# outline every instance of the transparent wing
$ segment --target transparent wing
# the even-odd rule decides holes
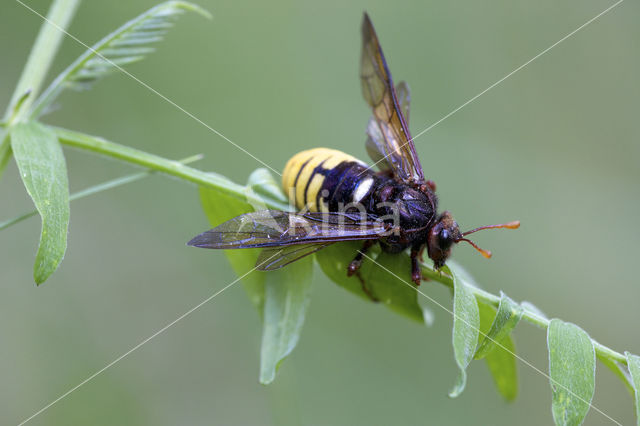
[[[409,124],[410,112],[410,90],[408,84],[404,81],[400,81],[396,86],[396,95],[399,106],[405,121],[407,125]]]
[[[391,169],[391,164],[385,159],[385,149],[386,143],[375,118],[373,117],[368,121],[367,132],[367,139],[365,145],[368,155],[377,167],[381,170]],[[407,124],[409,123],[410,101],[410,92],[407,82],[401,81],[396,86],[396,96],[401,110]]]
[[[333,243],[332,241],[328,243],[305,244],[275,247],[268,247],[262,250],[259,255],[256,264],[257,270],[273,270],[278,269],[315,252]]]
[[[397,94],[374,28],[367,14],[365,12],[362,28],[363,42],[361,60],[361,79],[363,95],[368,104],[372,107],[374,122],[377,126],[377,133],[371,138],[372,142],[379,154],[381,154],[396,177],[407,183],[424,183],[424,175],[411,138],[406,120],[401,109]],[[370,154],[375,151],[368,148]],[[372,130],[367,130],[370,135]]]
[[[265,210],[240,215],[220,225],[193,238],[187,245],[204,248],[217,249],[251,248],[260,247],[275,247],[305,244],[319,244],[331,242],[354,240],[376,239],[384,236],[387,231],[387,226],[382,222],[355,214],[341,213],[307,213],[303,214],[271,210]]]

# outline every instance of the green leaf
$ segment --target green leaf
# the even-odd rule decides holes
[[[553,394],[552,405],[553,418],[557,425],[578,425],[582,423],[590,407],[595,387],[595,352],[593,343],[588,334],[576,325],[556,319],[552,319],[549,324],[547,338],[549,353],[549,366],[550,382]]]
[[[160,4],[131,20],[98,42],[79,57],[56,78],[37,101],[30,116],[37,119],[65,88],[86,89],[96,80],[126,65],[143,59],[146,54],[153,52],[153,48],[148,45],[161,41],[167,30],[173,26],[173,20],[185,11],[194,11],[206,17],[211,17],[208,12],[196,5],[190,3],[178,1],[169,1]]]
[[[468,286],[461,278],[455,265],[450,265],[449,269],[452,273],[454,284],[454,290],[453,313],[454,318],[453,325],[453,334],[452,338],[455,360],[460,370],[460,373],[455,385],[448,395],[451,397],[457,397],[464,389],[466,385],[466,369],[474,356],[478,340],[480,322],[478,305],[476,299]]]
[[[274,178],[271,172],[265,168],[259,168],[250,174],[247,184],[247,191],[251,191],[255,193],[266,202],[288,204],[288,198],[284,193],[281,186]],[[254,205],[254,210],[268,209],[268,205]]]
[[[279,270],[265,272],[255,271],[245,276],[242,281],[251,301],[257,309],[263,320],[263,332],[261,350],[260,375],[260,383],[267,384],[272,382],[281,363],[297,344],[309,303],[313,262],[311,256],[297,261]],[[215,189],[200,187],[200,195],[204,210],[212,226],[216,226],[222,222],[244,213],[254,211],[252,205]],[[236,274],[243,275],[254,269],[260,249],[244,249],[240,250],[224,250]],[[253,172],[246,189],[252,188],[257,194],[267,194],[275,192],[273,179],[262,172]],[[258,202],[255,208],[262,208]]]
[[[225,194],[217,190],[201,186],[200,189],[200,196],[202,205],[211,227],[214,227],[225,221],[241,214],[254,211],[250,204]],[[231,265],[235,273],[239,276],[243,276],[256,267],[256,263],[260,249],[244,249],[240,250],[224,250],[225,254]],[[264,301],[264,296],[265,274],[255,272],[244,276],[241,281],[250,300],[262,317]]]
[[[282,191],[278,194],[278,186],[269,171],[265,169],[257,169],[250,176],[244,191],[249,197],[250,203],[228,195],[219,190],[200,186],[200,196],[202,205],[212,228],[225,221],[245,213],[269,208],[269,201],[276,200],[273,202],[287,202],[286,197],[282,197]],[[250,300],[257,310],[262,319],[265,294],[265,279],[267,275],[260,273],[252,273],[245,276],[241,281]],[[240,250],[225,250],[225,254],[236,274],[242,276],[255,268],[257,259],[261,249],[244,249]]]
[[[629,372],[624,364],[603,354],[596,352],[597,359],[610,369],[623,383],[629,392],[633,397],[635,393],[634,388],[632,383],[632,379]]]
[[[510,335],[505,335],[498,341],[501,346],[497,346],[485,356],[485,360],[499,392],[507,401],[513,401],[516,397],[518,392],[517,369],[515,354],[515,345]],[[479,302],[480,324],[480,329],[483,334],[488,334],[496,317],[497,310],[492,306],[485,303]]]
[[[22,118],[22,112],[28,109],[38,92],[49,70],[51,64],[65,35],[65,31],[71,21],[80,2],[79,0],[54,0],[52,4],[46,18],[43,22],[24,69],[14,91],[5,114],[5,120],[12,116],[17,120]],[[23,95],[28,92],[32,93],[26,100]],[[20,106],[16,108],[21,99],[25,101]],[[0,167],[2,159],[0,154]]]
[[[347,277],[347,271],[348,265],[362,246],[362,242],[355,241],[349,242],[342,242],[331,245],[315,253],[316,259],[320,267],[326,276],[338,285],[359,296],[366,300],[371,301],[370,297],[362,290],[361,284],[356,276]],[[361,270],[369,268],[371,262],[368,258],[364,258],[362,263]]]
[[[67,234],[69,219],[69,198],[68,181],[65,161],[62,149],[54,133],[48,128],[38,123],[18,123],[11,129],[11,143],[14,156],[27,191],[31,197],[42,219],[42,228],[39,246],[34,267],[34,279],[37,284],[44,282],[57,268],[63,258],[67,244]]]
[[[393,311],[419,322],[425,322],[425,319],[429,317],[430,313],[422,308],[418,302],[418,294],[416,290],[415,285],[411,279],[411,261],[408,253],[391,254],[382,251],[375,259],[377,264],[372,264],[368,270],[363,271],[363,277],[366,283],[368,283],[374,296],[383,304]]]
[[[260,367],[260,383],[269,384],[274,380],[277,371],[285,357],[291,353],[299,339],[310,298],[313,262],[311,256],[297,261],[277,271],[256,272],[266,276],[264,309]]]
[[[478,346],[475,355],[475,359],[482,359],[493,350],[496,346],[495,342],[501,343],[502,340],[509,335],[521,319],[523,313],[523,309],[511,299],[501,292],[501,298],[497,312],[489,330],[485,335]]]
[[[630,374],[632,379],[633,385],[635,392],[635,399],[636,413],[638,425],[640,425],[640,357],[628,352],[624,352],[626,357]]]
[[[363,291],[361,278],[367,288],[374,297],[391,310],[419,322],[429,322],[431,315],[430,311],[421,307],[418,303],[417,292],[411,280],[410,273],[411,269],[409,256],[405,253],[396,254],[380,253],[377,247],[372,247],[363,260],[358,276],[347,276],[347,268],[363,244],[360,240],[353,242],[342,242],[331,245],[317,252],[315,256],[322,270],[333,282],[368,301],[374,301]],[[374,263],[370,258],[376,259]]]

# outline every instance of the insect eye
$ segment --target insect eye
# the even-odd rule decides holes
[[[451,241],[450,232],[446,229],[442,229],[439,234],[439,243],[442,248],[447,248],[450,244],[451,246]]]

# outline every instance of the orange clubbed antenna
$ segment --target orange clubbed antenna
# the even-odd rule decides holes
[[[482,226],[463,233],[462,234],[463,237],[481,230],[488,229],[497,229],[502,228],[511,229],[515,229],[519,228],[520,224],[520,221],[513,221],[503,224],[492,225]]]
[[[498,229],[502,228],[509,229],[517,229],[520,225],[520,221],[514,221],[503,224],[491,225],[483,226],[461,233],[462,237],[455,241],[464,241],[470,244],[486,258],[489,259],[492,255],[491,251],[482,249],[478,246],[472,241],[464,237],[475,232],[486,229]]]

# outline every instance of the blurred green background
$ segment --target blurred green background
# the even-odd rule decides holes
[[[463,228],[515,219],[523,221],[520,231],[479,233],[477,243],[495,252],[489,262],[464,245],[454,255],[490,292],[506,291],[514,299],[532,301],[550,315],[577,323],[599,341],[614,348],[640,353],[637,273],[640,205],[639,50],[638,2],[626,1],[416,140],[426,175],[437,182],[442,207],[451,210]],[[358,68],[362,11],[370,12],[396,81],[407,79],[412,89],[411,129],[416,134],[614,3],[600,0],[564,1],[318,1],[249,2],[200,0],[215,15],[212,22],[191,14],[183,17],[154,55],[129,69],[133,74],[276,169],[297,151],[317,146],[335,147],[365,159],[364,131],[369,112],[361,98]],[[457,374],[450,343],[451,316],[434,305],[435,325],[426,329],[343,291],[317,272],[312,301],[302,338],[271,387],[257,384],[261,323],[240,286],[236,285],[34,419],[31,425],[112,424],[268,424],[345,425],[367,424],[551,424],[549,380],[520,363],[520,395],[514,404],[502,402],[482,361],[471,364],[467,390],[455,401],[446,396]],[[159,175],[73,204],[67,256],[60,269],[39,289],[32,283],[32,267],[40,226],[35,218],[0,233],[0,424],[17,424],[234,279],[223,253],[186,248],[185,241],[208,226],[194,186]],[[205,153],[197,167],[221,173],[241,183],[260,164],[129,78],[120,73],[98,83],[91,92],[65,94],[46,122],[76,129],[171,158]],[[6,106],[42,20],[14,1],[3,0],[0,10],[0,101]],[[88,44],[155,4],[154,0],[125,2],[84,1],[69,31]],[[66,148],[72,191],[133,171],[130,166]],[[594,405],[625,425],[635,423],[632,399],[614,375],[599,364]],[[0,181],[0,220],[33,208],[12,161]],[[546,334],[524,323],[516,332],[517,352],[543,371],[547,371]],[[51,71],[54,76],[84,49],[67,37]],[[437,284],[423,283],[423,291],[450,307],[449,294]],[[608,424],[593,408],[585,421],[591,425]],[[32,0],[27,4],[44,14],[50,2]]]

